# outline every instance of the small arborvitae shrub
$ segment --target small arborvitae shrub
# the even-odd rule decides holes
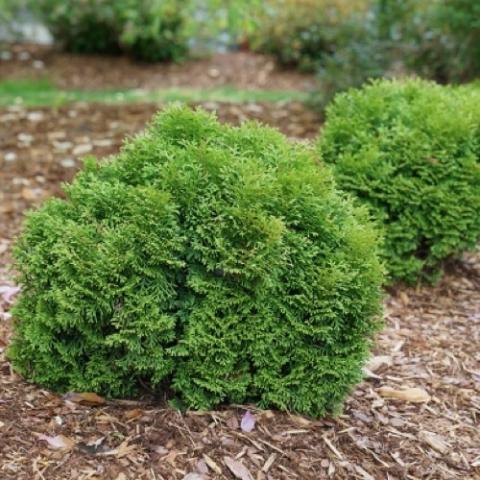
[[[373,82],[359,90],[353,90],[337,96],[327,110],[327,120],[319,141],[319,147],[324,161],[333,164],[339,187],[354,194],[360,203],[366,204],[385,231],[385,244],[384,253],[391,278],[411,282],[421,279],[434,281],[441,272],[441,265],[443,260],[475,246],[480,234],[480,106],[468,89],[455,89],[420,80],[384,81]]]
[[[188,54],[188,40],[186,32],[187,8],[191,3],[183,0],[39,0],[32,3],[32,10],[37,12],[52,34],[57,44],[67,51],[78,53],[118,54],[126,53],[138,60],[154,62],[159,61],[178,61]]]
[[[480,74],[480,2],[476,0],[442,0],[433,4],[433,15],[432,24],[437,34],[443,35],[444,42],[436,45],[438,58],[442,54],[439,50],[443,45],[444,59],[448,73],[447,79],[457,81],[477,79]]]
[[[39,0],[32,3],[32,10],[39,12],[41,20],[45,23],[54,38],[55,42],[66,51],[76,53],[120,54],[119,37],[122,27],[119,21],[119,12],[122,5],[117,5],[111,0]],[[120,4],[125,0],[120,0]]]
[[[335,190],[331,174],[315,163],[312,148],[288,143],[280,133],[254,123],[237,128],[222,125],[208,114],[175,106],[157,116],[146,132],[127,143],[119,155],[104,164],[89,160],[82,171],[66,189],[66,200],[51,199],[38,211],[30,214],[15,252],[23,292],[15,308],[16,334],[9,353],[15,368],[31,380],[60,391],[93,391],[112,396],[135,395],[146,385],[159,391],[172,389],[189,408],[207,408],[223,402],[250,402],[317,415],[336,409],[352,386],[361,379],[361,366],[367,355],[372,335],[378,326],[383,272],[376,253],[377,237],[360,211]]]
[[[362,23],[369,4],[368,0],[270,0],[265,3],[264,12],[259,15],[258,27],[252,35],[251,41],[254,49],[272,55],[280,64],[297,67],[305,71],[315,71],[317,67],[322,66],[327,58],[349,41],[350,37],[358,37],[361,21]]]
[[[149,62],[172,61],[179,61],[188,55],[188,40],[186,32],[186,19],[185,6],[180,0],[130,0],[123,11],[124,25],[121,40],[122,46],[131,56],[139,60]]]

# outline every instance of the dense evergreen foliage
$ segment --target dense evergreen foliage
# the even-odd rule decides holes
[[[68,52],[111,54],[126,52],[136,59],[147,61],[174,61],[182,59],[187,54],[186,17],[181,6],[182,2],[177,0],[40,0],[32,4],[32,9],[38,13],[49,29],[57,43]]]
[[[256,401],[263,406],[273,406],[319,416],[337,408],[354,383],[361,379],[361,368],[379,321],[382,269],[377,256],[377,236],[365,220],[365,214],[335,190],[330,171],[317,165],[311,148],[287,142],[280,133],[251,122],[239,128],[220,125],[213,116],[181,107],[172,107],[156,117],[145,133],[129,141],[118,156],[100,164],[90,158],[84,169],[66,189],[66,199],[51,199],[38,211],[30,213],[15,252],[23,292],[14,310],[16,335],[8,353],[16,369],[34,381],[60,391],[93,391],[112,396],[135,395],[146,384],[159,391],[172,388],[188,407],[205,408],[224,402]]]
[[[474,247],[480,236],[480,103],[474,89],[443,87],[426,81],[411,80],[405,81],[377,81],[359,90],[353,90],[337,96],[327,111],[327,120],[318,144],[324,161],[334,165],[339,186],[355,195],[360,203],[366,204],[385,230],[385,253],[391,278],[413,282],[420,278],[434,280],[441,272],[442,260]]]
[[[252,44],[255,49],[270,54],[280,63],[287,66],[297,66],[304,71],[314,71],[326,61],[329,57],[346,43],[350,43],[352,37],[365,39],[363,24],[369,5],[369,0],[268,0],[264,5],[264,11],[259,13],[258,27],[252,36]]]

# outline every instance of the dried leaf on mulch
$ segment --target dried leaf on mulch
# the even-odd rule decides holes
[[[428,402],[431,397],[424,389],[416,387],[414,388],[407,388],[399,390],[386,386],[384,386],[377,390],[380,395],[385,398],[415,403],[419,403]]]
[[[227,456],[223,458],[225,464],[235,477],[240,480],[253,480],[253,477],[249,470],[240,462],[230,457]]]

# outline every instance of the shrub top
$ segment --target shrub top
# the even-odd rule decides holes
[[[361,203],[366,204],[386,230],[385,253],[391,278],[413,282],[420,278],[434,280],[441,271],[441,261],[466,249],[473,248],[480,236],[480,109],[478,101],[474,102],[474,92],[467,89],[456,89],[418,80],[402,81],[378,81],[338,96],[327,110],[327,120],[318,144],[324,161],[335,166],[335,174],[340,187],[353,193]]]
[[[220,125],[215,118],[203,112],[174,106],[156,117],[145,133],[127,142],[119,155],[100,165],[90,158],[84,169],[66,189],[67,200],[51,199],[38,211],[30,214],[15,251],[23,292],[14,310],[17,333],[9,352],[16,368],[30,379],[58,390],[93,391],[112,396],[139,394],[142,384],[161,391],[172,388],[189,408],[207,408],[222,402],[256,401],[263,406],[272,406],[317,415],[336,408],[354,383],[361,379],[361,366],[378,323],[382,269],[376,256],[376,234],[363,221],[364,215],[335,191],[330,173],[316,164],[308,147],[288,143],[280,133],[251,122],[239,128]]]

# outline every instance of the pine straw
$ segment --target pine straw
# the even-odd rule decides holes
[[[380,336],[367,379],[354,390],[347,401],[343,415],[318,421],[272,411],[258,411],[251,406],[238,406],[217,411],[181,413],[151,402],[112,401],[99,406],[86,406],[67,400],[36,386],[26,383],[13,372],[3,354],[11,329],[8,321],[0,320],[0,476],[1,480],[114,479],[178,480],[221,479],[383,479],[480,479],[480,434],[478,429],[480,408],[480,254],[475,254],[456,264],[437,287],[400,288],[390,293],[386,300],[386,328]],[[90,107],[85,107],[85,117],[81,112],[58,126],[66,134],[58,140],[29,127],[29,122],[20,118],[21,130],[34,135],[32,147],[14,147],[12,139],[18,136],[18,122],[10,120],[6,142],[18,155],[18,168],[11,164],[1,172],[10,184],[0,183],[3,194],[4,222],[0,222],[0,286],[8,283],[7,265],[13,232],[17,229],[21,212],[25,206],[37,203],[43,195],[34,195],[41,187],[49,194],[55,192],[61,156],[46,142],[69,141],[85,143],[87,139],[75,140],[75,135],[98,141],[98,133],[90,138],[89,122],[95,116]],[[429,402],[415,403],[388,399],[380,396],[382,386],[398,390],[404,387],[419,387],[430,396]],[[244,433],[238,425],[247,407],[254,413],[257,423],[252,433]],[[56,450],[39,438],[40,433],[61,442],[68,448]],[[44,110],[43,129],[53,118],[64,119],[66,112],[50,113]],[[111,126],[119,110],[103,112],[104,123]],[[0,314],[10,308],[4,301],[0,306]],[[28,163],[30,156],[38,158],[40,162]]]

